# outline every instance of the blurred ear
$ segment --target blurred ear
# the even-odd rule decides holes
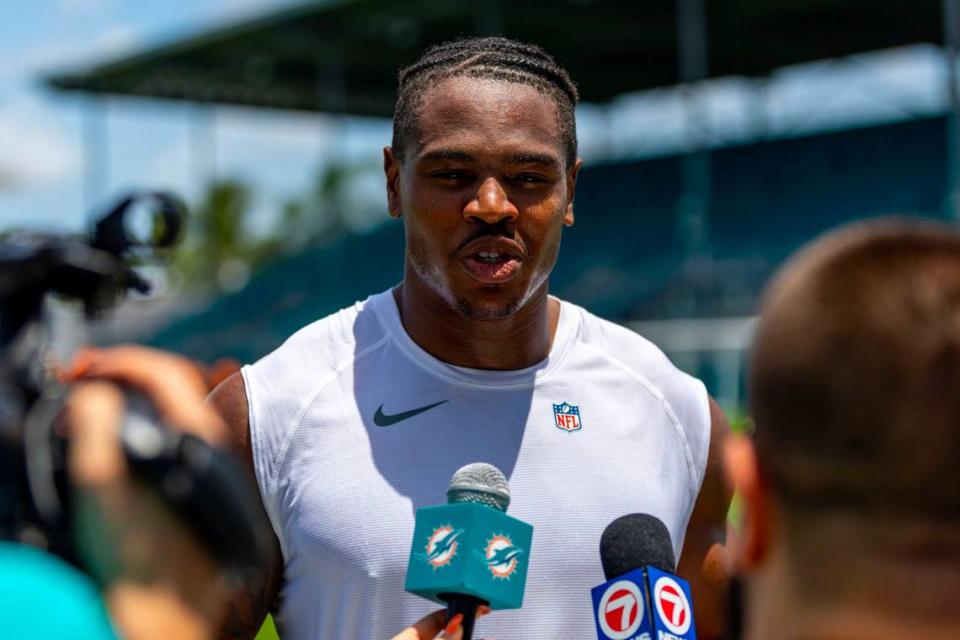
[[[582,165],[582,159],[578,158],[568,172],[566,177],[567,185],[567,203],[564,215],[564,225],[568,227],[574,225],[574,211],[573,209],[576,183],[579,171]]]
[[[766,561],[771,545],[774,528],[772,502],[769,485],[759,465],[753,441],[747,435],[735,434],[727,438],[725,445],[725,470],[728,482],[734,489],[742,508],[741,522],[738,527],[739,531],[734,548],[729,551],[737,573],[748,573],[758,570]]]
[[[386,181],[386,190],[389,215],[393,218],[400,218],[402,214],[399,185],[400,167],[399,161],[394,154],[392,148],[388,146],[383,148],[383,165]]]

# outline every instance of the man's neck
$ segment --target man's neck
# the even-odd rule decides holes
[[[453,365],[472,368],[498,370],[515,370],[532,366],[548,357],[559,320],[560,303],[547,295],[546,284],[527,301],[521,309],[506,317],[491,319],[474,319],[467,317],[415,282],[407,280],[393,291],[404,328],[413,341],[436,358]]]

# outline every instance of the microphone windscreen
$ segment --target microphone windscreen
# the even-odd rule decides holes
[[[603,532],[600,543],[600,553],[603,570],[608,581],[644,566],[650,565],[669,573],[674,573],[676,564],[669,532],[663,522],[653,516],[646,514],[628,514],[615,519]]]
[[[509,483],[503,473],[498,468],[488,463],[479,462],[466,465],[457,470],[451,479],[447,492],[449,504],[464,502],[479,503],[502,512],[506,511],[510,501]]]

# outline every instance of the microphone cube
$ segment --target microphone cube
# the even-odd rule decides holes
[[[445,603],[442,594],[454,593],[473,596],[488,603],[491,609],[514,609],[522,606],[528,563],[532,540],[532,526],[491,508],[475,503],[457,503],[417,509],[414,535],[404,590],[439,603]]]

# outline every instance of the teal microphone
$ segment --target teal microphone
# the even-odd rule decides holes
[[[447,606],[448,620],[459,612],[463,614],[463,640],[470,640],[478,605],[488,605],[492,610],[520,608],[522,604],[532,539],[532,526],[505,514],[510,498],[509,485],[502,472],[492,465],[485,463],[472,463],[461,468],[453,475],[447,492],[448,504],[419,508],[416,513],[415,528],[405,584],[406,591]]]

